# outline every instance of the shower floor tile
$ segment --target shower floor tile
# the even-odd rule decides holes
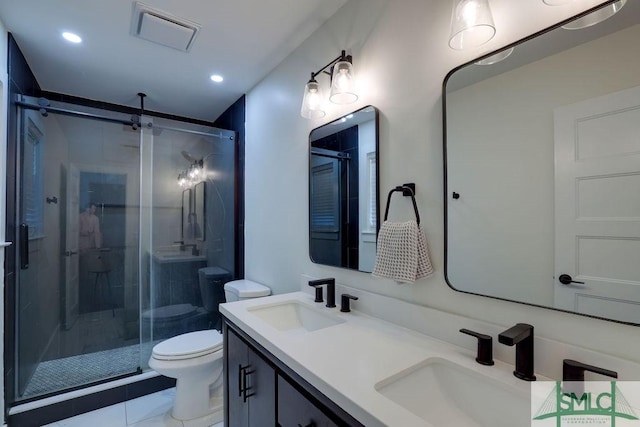
[[[22,397],[28,397],[41,395],[57,391],[63,388],[70,388],[133,372],[140,366],[140,345],[134,345],[125,347],[96,352],[47,361],[39,363],[33,376],[29,382]]]

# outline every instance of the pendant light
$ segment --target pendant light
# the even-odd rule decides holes
[[[333,70],[331,85],[330,101],[336,104],[349,104],[355,102],[358,98],[355,89],[355,80],[353,74],[353,67],[350,61],[347,60],[343,52],[341,60],[334,65]]]
[[[449,45],[452,49],[461,50],[480,46],[493,38],[496,31],[488,0],[455,0],[452,12],[450,37],[449,38]]]
[[[326,113],[323,108],[324,100],[320,86],[312,73],[311,78],[305,86],[303,100],[301,110],[301,116],[308,119],[318,119],[324,117]]]

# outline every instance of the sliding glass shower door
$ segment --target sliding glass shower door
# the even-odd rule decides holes
[[[15,313],[5,325],[7,340],[7,403],[12,405],[142,372],[147,369],[152,347],[160,341],[182,333],[221,326],[217,305],[224,300],[223,284],[236,277],[237,236],[236,193],[237,140],[235,132],[150,116],[136,117],[134,127],[128,115],[57,102],[50,110],[39,108],[37,99],[23,97],[18,103],[16,208],[11,214],[17,230],[14,240],[16,281],[9,289],[15,294]]]
[[[121,124],[70,115],[52,113],[44,114],[35,109],[19,108],[18,206],[15,219],[19,225],[16,290],[15,351],[15,401],[29,399],[136,372],[140,369],[139,294],[140,132]]]

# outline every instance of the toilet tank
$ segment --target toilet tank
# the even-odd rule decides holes
[[[242,279],[229,282],[224,285],[225,297],[227,302],[237,301],[245,299],[261,297],[270,295],[270,288],[266,287],[266,286],[250,280]]]
[[[232,276],[227,270],[219,267],[205,267],[198,270],[201,295],[204,308],[211,313],[218,313],[218,305],[225,302],[224,296],[225,298],[224,288],[225,284],[231,280]]]

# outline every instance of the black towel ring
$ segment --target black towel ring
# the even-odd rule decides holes
[[[396,187],[390,191],[388,195],[384,218],[384,221],[387,221],[388,215],[392,194],[396,192],[402,192],[404,196],[410,196],[412,201],[417,223],[419,226],[420,222],[420,218],[417,206],[415,199],[415,184],[404,184],[404,185]]]

